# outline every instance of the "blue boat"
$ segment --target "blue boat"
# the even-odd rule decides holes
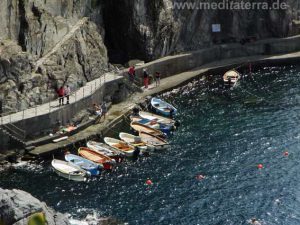
[[[168,125],[161,123],[160,123],[155,120],[150,120],[145,118],[137,117],[132,117],[131,120],[150,127],[161,131],[167,135],[169,135],[174,128],[172,125]]]
[[[158,98],[153,97],[151,100],[151,105],[155,112],[162,115],[169,117],[176,115],[177,111],[177,109],[175,107],[168,103]]]
[[[102,167],[95,163],[89,160],[79,156],[72,154],[67,154],[66,153],[65,158],[66,161],[76,165],[85,170],[89,172],[92,176],[96,176],[100,174]]]

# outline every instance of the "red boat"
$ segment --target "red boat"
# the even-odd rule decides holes
[[[116,163],[115,160],[107,156],[93,150],[85,147],[80,147],[78,150],[78,154],[83,157],[98,164],[99,164],[103,165],[103,169],[109,170],[112,169],[114,164]]]

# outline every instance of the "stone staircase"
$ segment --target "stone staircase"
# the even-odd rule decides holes
[[[40,66],[44,64],[44,63],[49,57],[60,49],[61,49],[62,45],[66,42],[71,38],[72,38],[75,33],[89,20],[87,19],[89,18],[85,17],[81,19],[77,21],[77,22],[71,29],[50,51],[38,60],[36,61],[35,70],[36,72]]]
[[[20,128],[10,123],[6,124],[4,124],[0,126],[0,130],[6,135],[7,135],[12,139],[16,141],[22,145],[25,146],[26,144],[26,132]]]

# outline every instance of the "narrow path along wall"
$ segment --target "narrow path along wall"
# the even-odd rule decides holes
[[[300,50],[300,35],[288,38],[280,39],[271,39],[248,44],[246,45],[235,44],[214,46],[214,47],[193,52],[186,53],[174,56],[169,56],[146,64],[137,68],[137,76],[141,78],[142,76],[142,69],[147,68],[149,72],[153,74],[156,70],[162,74],[162,78],[194,69],[204,64],[220,60],[228,59],[229,60],[235,58],[250,56],[266,56],[272,54],[288,53]],[[77,111],[86,108],[88,104],[82,99],[66,107],[57,109],[55,111],[43,114],[40,118],[33,116],[25,121],[19,121],[14,125],[23,127],[28,132],[34,133],[41,131],[47,127],[51,126],[52,122],[63,119],[64,123]],[[124,82],[123,78],[127,76],[127,71],[121,71],[119,75],[119,81],[120,86]],[[109,83],[105,86],[107,87],[107,94],[114,95],[114,92],[109,87]],[[0,135],[0,139],[5,140],[4,134]],[[96,96],[100,94],[97,92],[91,96]],[[3,118],[8,122],[10,118]]]

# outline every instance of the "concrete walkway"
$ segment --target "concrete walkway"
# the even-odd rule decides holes
[[[57,143],[51,143],[37,147],[29,153],[38,156],[40,156],[52,154],[58,150],[74,146],[74,143],[79,142],[83,142],[99,135],[100,134],[105,135],[109,131],[113,131],[113,127],[121,121],[125,115],[129,114],[132,108],[138,103],[143,101],[146,96],[152,95],[164,92],[180,86],[194,78],[198,77],[212,69],[232,67],[232,68],[245,63],[279,62],[285,60],[300,60],[300,52],[294,52],[296,53],[274,56],[256,56],[236,58],[223,60],[206,64],[193,70],[178,74],[162,79],[160,87],[155,87],[155,83],[150,85],[143,93],[137,93],[131,96],[125,101],[112,106],[107,115],[106,119],[99,124],[91,126],[86,129],[71,136],[67,140]]]
[[[63,106],[59,107],[59,104],[58,99],[45,104],[36,106],[37,107],[27,109],[19,112],[2,117],[1,118],[1,125],[11,123],[38,116],[48,114],[52,112],[60,109],[65,106]],[[116,74],[111,73],[107,73],[92,81],[86,83],[86,85],[82,87],[75,92],[73,92],[70,96],[70,103],[72,103],[78,101],[83,98],[89,96],[95,92],[98,89],[106,82],[107,82],[121,78]],[[66,104],[66,100],[65,98],[65,102]]]

